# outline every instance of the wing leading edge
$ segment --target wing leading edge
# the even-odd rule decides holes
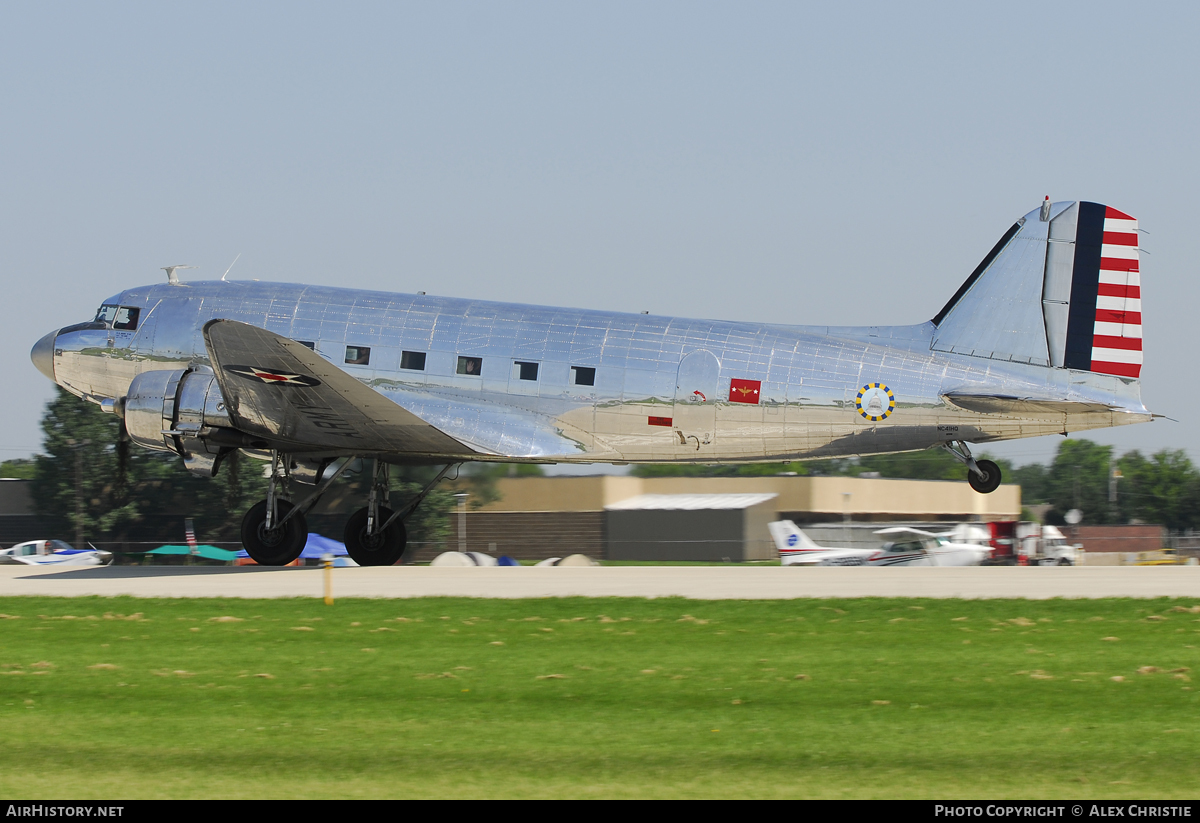
[[[202,332],[231,419],[240,430],[307,451],[337,451],[359,454],[390,454],[433,459],[479,457],[478,453],[365,385],[303,345],[259,327],[236,321],[219,319],[206,323]]]

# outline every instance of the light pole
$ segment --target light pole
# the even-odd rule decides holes
[[[1110,471],[1109,488],[1110,519],[1115,523],[1119,522],[1118,487],[1118,482],[1123,476],[1118,466],[1113,466]]]
[[[463,492],[453,494],[457,501],[458,511],[458,552],[466,553],[466,522],[465,518],[466,510],[466,500],[470,494]]]

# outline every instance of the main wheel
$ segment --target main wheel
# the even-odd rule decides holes
[[[361,566],[390,566],[395,564],[402,558],[407,542],[406,529],[401,521],[397,520],[389,525],[385,531],[371,535],[367,535],[368,508],[363,508],[354,513],[348,521],[344,533],[344,541],[350,558]],[[382,522],[386,522],[393,514],[392,510],[381,506],[378,511],[378,516]]]
[[[250,557],[260,565],[269,566],[284,566],[298,558],[307,542],[308,530],[304,514],[298,513],[281,526],[267,530],[266,525],[267,502],[264,500],[253,506],[243,518],[241,529],[242,544]],[[277,500],[277,518],[282,519],[293,507],[289,501]]]
[[[972,471],[968,471],[968,484],[978,493],[987,494],[995,491],[1001,483],[1001,472],[996,463],[988,460],[979,460],[976,464],[982,473],[982,477]]]

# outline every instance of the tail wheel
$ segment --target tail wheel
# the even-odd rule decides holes
[[[361,566],[393,566],[402,558],[407,542],[406,529],[400,520],[396,520],[381,532],[371,535],[367,535],[368,508],[363,508],[354,513],[347,523],[344,534],[344,541],[349,557]],[[393,514],[392,510],[381,506],[378,511],[378,518],[385,523]]]
[[[997,464],[988,460],[978,460],[976,464],[982,475],[977,474],[973,471],[968,471],[968,482],[972,489],[981,494],[988,494],[994,492],[1001,483],[1001,471]]]
[[[298,513],[282,525],[271,529],[266,528],[267,501],[263,500],[252,507],[242,519],[241,536],[243,546],[251,558],[261,566],[283,566],[297,559],[303,550],[309,535],[304,515]],[[282,519],[293,508],[290,502],[282,500],[276,502],[278,519]]]

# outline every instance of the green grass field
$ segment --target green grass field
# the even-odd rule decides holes
[[[1078,601],[827,600],[702,602],[677,599],[413,600],[275,601],[0,598],[0,793],[7,798],[455,797],[1194,798],[1200,781],[1200,705],[1193,684],[1200,640],[1200,601]]]

